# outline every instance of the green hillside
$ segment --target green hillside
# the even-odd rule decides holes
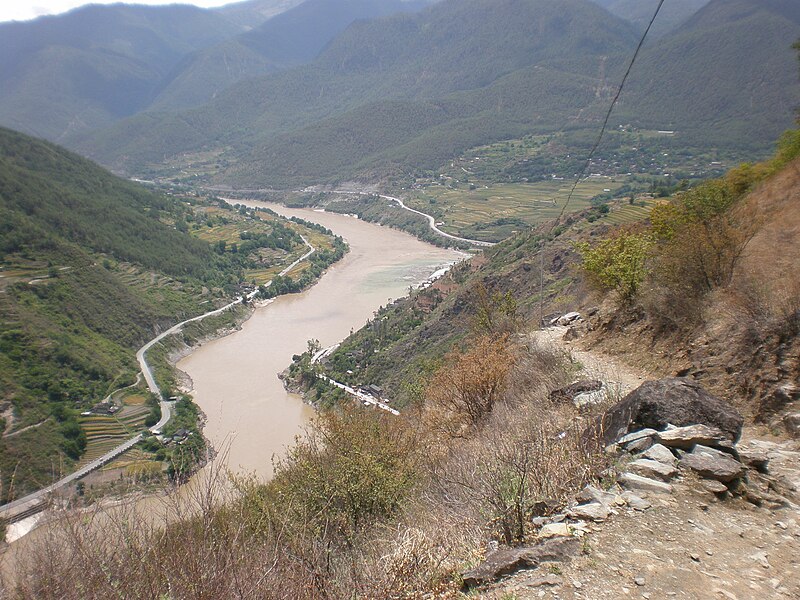
[[[300,235],[327,237],[267,215],[263,217],[194,198],[184,199],[157,194],[114,176],[94,164],[56,146],[9,130],[0,129],[0,390],[0,453],[1,501],[51,482],[54,476],[69,470],[85,449],[86,438],[76,416],[120,387],[134,383],[137,366],[134,351],[158,332],[184,318],[203,313],[234,295],[243,281],[263,281],[306,251]],[[318,277],[325,264],[309,269]]]
[[[176,69],[174,77],[167,82],[148,110],[175,110],[201,105],[239,81],[312,61],[328,43],[354,21],[361,19],[370,19],[401,12],[412,12],[426,5],[426,0],[307,0],[302,3],[233,38],[192,54]]]
[[[43,17],[32,21],[0,23],[0,124],[56,141],[81,131],[106,125],[122,117],[131,115],[149,105],[163,80],[185,55],[237,34],[241,30],[216,13],[189,6],[148,7],[117,4],[112,6],[85,6],[62,15]]]
[[[141,115],[74,142],[76,148],[117,169],[157,176],[182,172],[200,182],[232,185],[281,187],[363,178],[376,179],[434,169],[471,148],[505,139],[572,130],[595,131],[637,38],[634,27],[587,0],[556,4],[542,0],[468,0],[441,2],[417,14],[354,23],[331,42],[314,63],[236,84],[204,106],[185,112]],[[696,155],[710,153],[712,161],[733,151],[739,161],[766,154],[777,134],[791,124],[800,89],[794,78],[793,42],[800,34],[794,3],[714,0],[673,33],[647,44],[615,112],[614,123],[638,130],[675,130],[676,143],[692,147]],[[563,148],[565,155],[582,151],[583,146]]]

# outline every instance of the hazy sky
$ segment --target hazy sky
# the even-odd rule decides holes
[[[67,11],[78,6],[91,3],[97,3],[107,4],[119,2],[119,0],[0,0],[0,22],[12,20],[26,20],[47,14],[55,14]],[[179,2],[160,0],[139,0],[134,2],[125,2],[140,4],[169,4],[173,3],[192,4],[205,7],[218,6],[232,2],[237,0],[184,0]]]

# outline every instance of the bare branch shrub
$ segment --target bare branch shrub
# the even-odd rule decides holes
[[[435,375],[427,388],[426,397],[434,412],[432,420],[434,427],[444,431],[449,431],[451,435],[460,435],[465,428],[474,429],[486,415],[490,413],[498,401],[502,398],[506,388],[508,375],[516,361],[516,349],[506,334],[497,339],[485,335],[476,339],[465,352],[455,348],[447,357],[444,365]]]

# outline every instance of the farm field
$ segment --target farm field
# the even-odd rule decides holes
[[[496,241],[504,238],[525,225],[534,225],[545,220],[554,218],[561,212],[573,182],[566,180],[553,180],[535,183],[499,184],[477,187],[473,189],[453,189],[443,186],[433,186],[414,192],[408,201],[409,206],[430,214],[443,224],[442,229],[452,234]],[[585,179],[578,185],[568,208],[569,213],[591,206],[591,199],[599,195],[613,193],[623,185],[621,179],[600,176]]]
[[[648,218],[651,208],[660,202],[658,199],[650,198],[646,198],[639,201],[644,205],[636,204],[631,205],[623,201],[619,203],[610,205],[611,209],[609,213],[603,216],[600,220],[603,222],[615,225],[621,225],[641,221]]]
[[[114,416],[98,415],[80,416],[79,422],[87,437],[87,445],[86,450],[78,464],[79,468],[108,452],[132,436],[131,430]]]
[[[150,408],[146,403],[147,397],[135,390],[125,396],[122,407],[115,415],[83,415],[79,418],[79,422],[87,437],[87,445],[86,450],[79,463],[82,466],[103,455],[145,428],[145,421],[150,412]]]

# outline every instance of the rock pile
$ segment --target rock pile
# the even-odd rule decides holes
[[[478,567],[462,574],[466,588],[487,584],[516,570],[538,568],[542,563],[566,561],[577,550],[576,539],[590,533],[593,527],[624,510],[633,512],[648,510],[660,495],[675,493],[675,483],[687,484],[704,493],[711,493],[721,500],[735,493],[757,504],[763,498],[746,486],[749,474],[768,473],[768,455],[759,448],[736,448],[744,419],[733,407],[709,394],[694,382],[677,377],[664,380],[647,382],[610,409],[587,431],[586,435],[607,443],[605,451],[617,457],[616,482],[609,490],[587,485],[560,513],[534,519],[532,524],[538,531],[535,544],[519,548],[493,550]],[[582,381],[555,392],[551,396],[554,401],[573,401],[578,394],[599,391],[600,382]]]

